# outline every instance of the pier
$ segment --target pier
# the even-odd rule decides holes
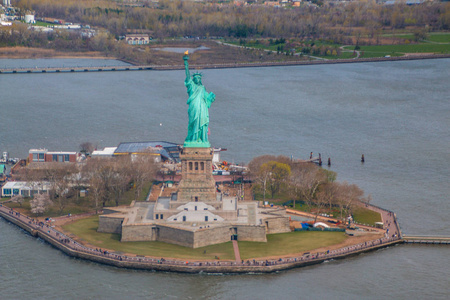
[[[159,66],[135,66],[129,65],[131,66],[111,66],[89,67],[46,67],[24,68],[0,68],[0,74],[10,74],[43,73],[56,73],[89,72],[116,71],[134,71],[151,70],[156,68]]]
[[[442,236],[416,236],[404,235],[403,237],[404,243],[413,244],[439,244],[446,245],[450,244],[450,237]]]

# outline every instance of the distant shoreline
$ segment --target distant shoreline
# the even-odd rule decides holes
[[[211,69],[253,68],[258,67],[283,67],[309,65],[340,64],[359,63],[382,62],[401,61],[450,58],[450,54],[448,55],[428,55],[387,58],[375,58],[348,60],[326,60],[304,61],[272,62],[244,63],[201,64],[192,64],[192,69],[198,70]],[[93,72],[130,71],[143,71],[154,70],[158,71],[177,70],[183,69],[183,65],[134,65],[127,61],[111,58],[108,59],[121,61],[126,63],[130,63],[130,65],[113,66],[115,65],[96,67],[52,67],[32,68],[28,67],[4,68],[0,68],[0,74],[25,74],[60,73],[85,72]]]
[[[417,60],[450,58],[450,54],[429,55],[425,55],[413,55],[398,57],[367,58],[349,59],[323,60],[288,61],[284,62],[266,62],[244,63],[235,63],[213,64],[192,64],[192,69],[211,69],[234,68],[259,67],[265,67],[309,65],[336,64],[358,63],[377,62],[402,61]],[[183,69],[183,65],[179,65],[167,66],[169,65],[162,66],[152,65],[148,66],[138,65],[141,67],[149,67],[155,70],[174,70]]]
[[[335,64],[358,63],[396,61],[434,59],[450,58],[450,54],[416,53],[407,53],[406,55],[397,57],[364,58],[350,59],[339,59],[305,60],[291,61],[293,60],[281,61],[249,62],[249,63],[240,62],[198,64],[192,63],[192,69],[215,69],[232,68],[288,66],[309,65]],[[142,67],[146,70],[175,70],[184,69],[183,65],[178,63],[174,64],[162,64],[144,65],[131,61],[118,58],[111,56],[106,56],[100,52],[63,52],[50,49],[29,48],[21,47],[8,47],[6,48],[0,48],[0,59],[79,59],[116,60],[124,62],[134,66]]]

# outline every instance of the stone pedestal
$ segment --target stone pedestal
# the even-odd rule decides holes
[[[182,167],[182,175],[178,191],[177,202],[216,202],[216,192],[215,181],[212,174],[212,166],[213,150],[210,148],[197,148],[185,147],[180,155]]]

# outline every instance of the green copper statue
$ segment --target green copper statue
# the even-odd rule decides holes
[[[184,143],[184,147],[198,147],[207,148],[211,146],[208,140],[208,136],[209,114],[208,110],[213,102],[215,101],[215,93],[208,93],[202,83],[201,79],[202,75],[199,73],[194,73],[191,78],[189,70],[188,61],[189,57],[186,52],[183,58],[184,62],[186,75],[185,84],[189,97],[187,103],[189,105],[188,112],[189,120],[188,133]]]

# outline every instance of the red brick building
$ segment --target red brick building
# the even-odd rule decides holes
[[[29,162],[76,162],[77,160],[78,153],[76,152],[50,151],[46,149],[30,149],[29,152]]]

